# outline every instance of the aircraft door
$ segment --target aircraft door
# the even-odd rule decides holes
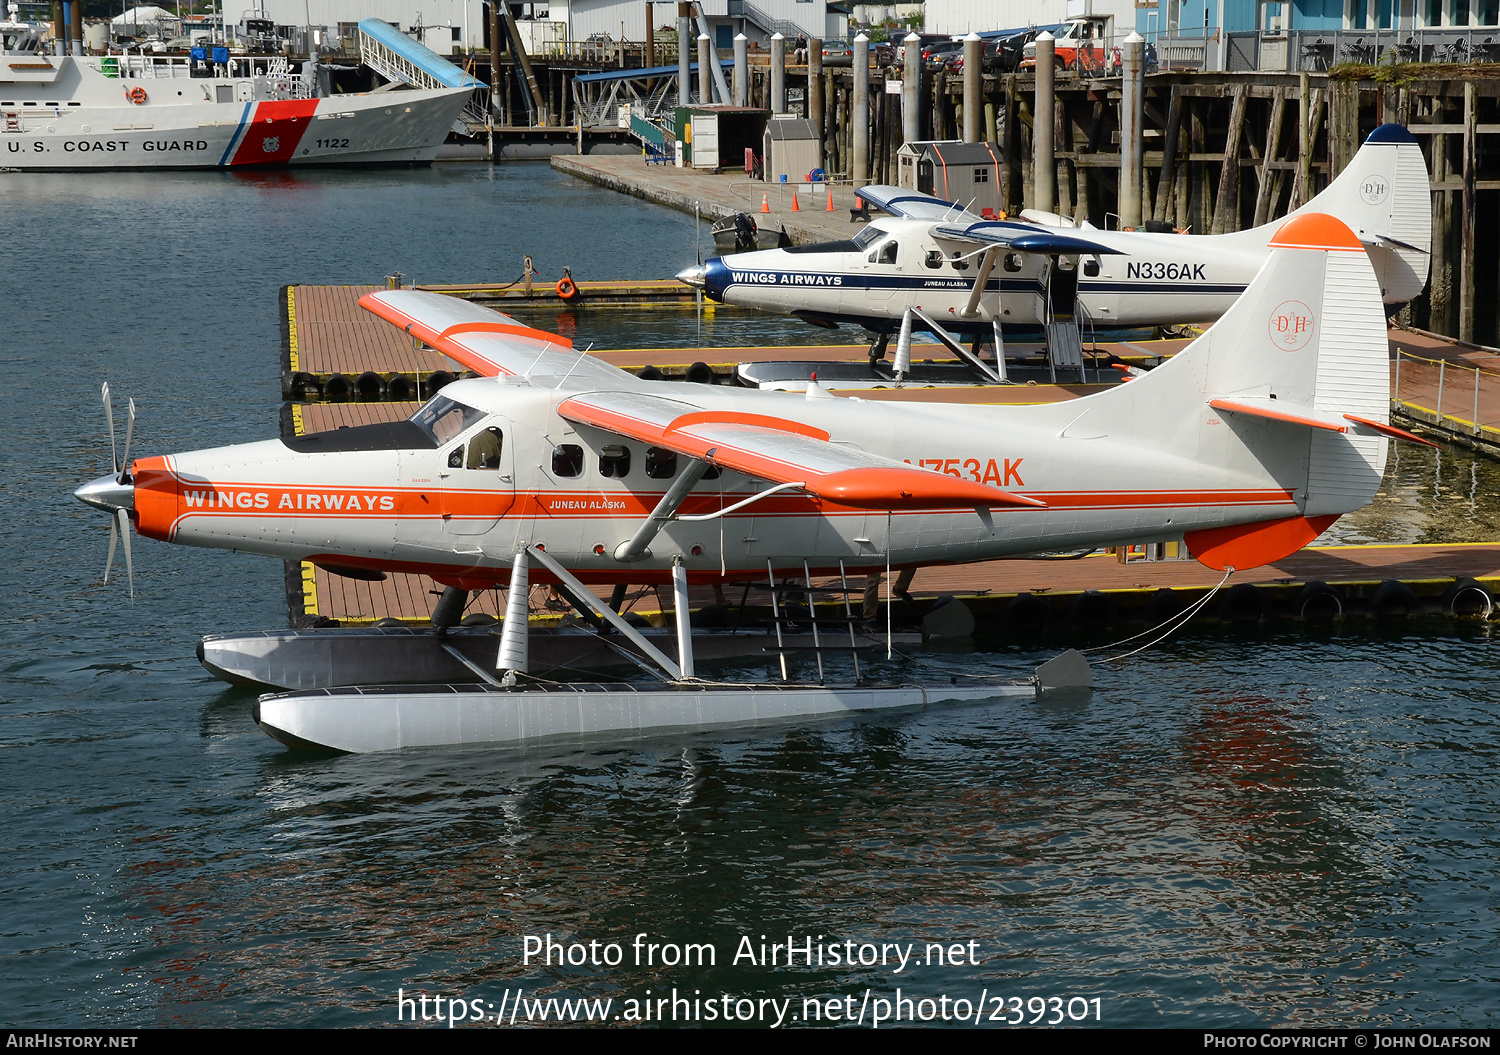
[[[915,251],[913,246],[903,247],[895,237],[890,237],[870,247],[866,255],[865,273],[866,277],[865,287],[868,298],[877,305],[885,305],[904,284],[902,274],[905,269],[906,257]]]
[[[440,447],[440,511],[445,536],[480,536],[495,528],[514,502],[512,431],[509,421],[489,415],[481,426]]]
[[[1075,313],[1075,305],[1077,298],[1079,274],[1076,263],[1072,266],[1065,266],[1067,262],[1057,257],[1052,257],[1047,281],[1048,299],[1048,313],[1053,318],[1072,317]]]

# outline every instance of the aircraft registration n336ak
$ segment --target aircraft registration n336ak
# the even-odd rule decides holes
[[[1432,214],[1426,165],[1416,139],[1402,126],[1387,123],[1373,131],[1352,161],[1324,191],[1285,219],[1240,232],[1190,237],[1172,233],[1102,230],[1048,213],[1023,212],[1020,219],[987,220],[964,210],[964,205],[895,187],[875,186],[860,190],[861,198],[891,215],[874,220],[850,240],[728,255],[682,271],[677,277],[717,301],[793,315],[816,325],[856,324],[880,335],[895,331],[908,309],[917,308],[952,333],[989,335],[994,323],[1029,330],[1075,312],[1097,328],[1211,322],[1228,310],[1266,260],[1275,233],[1291,217],[1313,213],[1331,214],[1353,230],[1371,258],[1382,301],[1389,306],[1408,302],[1427,285]]]
[[[805,395],[643,380],[569,348],[567,341],[458,299],[408,289],[367,294],[362,305],[484,376],[449,384],[407,421],[134,460],[75,493],[156,540],[312,561],[332,568],[421,572],[450,587],[478,589],[508,582],[515,555],[532,546],[585,582],[669,582],[675,566],[696,582],[738,580],[811,567],[814,573],[975,560],[1060,548],[1182,537],[1206,566],[1246,568],[1279,558],[1310,542],[1338,516],[1367,504],[1380,486],[1389,436],[1412,437],[1388,426],[1388,349],[1380,287],[1361,240],[1341,221],[1316,213],[1299,215],[1278,230],[1260,271],[1221,322],[1164,365],[1123,385],[1063,404],[1019,406],[872,403],[830,396],[816,385]]]

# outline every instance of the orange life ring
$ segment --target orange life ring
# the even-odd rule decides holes
[[[129,101],[134,104],[139,105],[143,104],[147,102],[147,94],[143,87],[137,86],[127,91],[126,96]]]
[[[564,277],[557,283],[556,290],[557,294],[561,299],[568,300],[572,299],[577,296],[578,292],[576,285],[570,278]]]

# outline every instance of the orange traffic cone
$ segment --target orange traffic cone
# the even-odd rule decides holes
[[[800,200],[800,194],[796,188],[794,188],[792,211],[800,211],[799,198]]]
[[[763,200],[760,212],[764,214],[769,214],[771,211],[768,199],[768,193],[763,193]]]
[[[827,199],[827,203],[825,211],[835,211],[834,206],[833,195],[831,185],[828,188]]]

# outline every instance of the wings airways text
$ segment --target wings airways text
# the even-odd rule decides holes
[[[773,284],[823,286],[842,286],[843,276],[818,274],[739,271],[731,271],[732,280],[737,283],[757,284],[768,285]]]

